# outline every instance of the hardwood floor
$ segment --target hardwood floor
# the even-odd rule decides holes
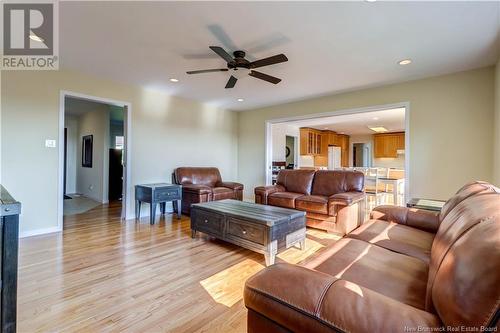
[[[189,218],[184,216],[180,221],[170,215],[160,218],[152,227],[146,217],[139,222],[132,221],[119,222],[120,206],[116,204],[98,206],[83,214],[65,217],[63,233],[21,239],[20,244],[18,300],[18,332],[91,332],[114,331],[143,332],[246,332],[246,311],[242,299],[243,284],[247,278],[264,268],[264,256],[203,235],[194,240],[190,237]],[[314,230],[308,230],[305,252],[295,248],[289,249],[278,256],[277,261],[300,263],[329,244],[338,240],[337,236]]]

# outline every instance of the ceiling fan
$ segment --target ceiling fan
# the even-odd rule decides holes
[[[239,50],[233,52],[234,57],[225,51],[222,47],[214,46],[209,47],[213,51],[227,62],[227,68],[202,70],[188,71],[187,74],[197,74],[213,72],[225,72],[231,70],[237,70],[240,68],[250,69],[249,75],[256,78],[275,84],[279,83],[281,79],[274,77],[252,69],[271,65],[288,61],[288,58],[283,54],[277,55],[251,62],[245,59],[246,52]],[[237,78],[232,74],[224,88],[233,88],[237,82]]]

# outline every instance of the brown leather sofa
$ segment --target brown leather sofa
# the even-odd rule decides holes
[[[223,182],[219,170],[214,167],[180,167],[174,170],[173,177],[173,182],[182,185],[182,214],[190,215],[190,204],[228,199],[242,200],[243,185],[235,182]]]
[[[268,267],[247,280],[243,297],[248,310],[248,332],[397,332],[480,331],[481,327],[498,331],[500,291],[500,189],[484,182],[475,182],[465,186],[445,204],[440,213],[390,206],[382,206],[375,209],[370,220],[342,239],[320,253],[303,267],[289,264],[278,264]]]
[[[327,171],[299,170],[281,170],[278,175],[276,185],[255,187],[255,202],[257,203],[296,209],[306,211],[308,226],[333,232],[343,235],[349,232],[358,226],[361,220],[361,210],[365,202],[364,183],[364,174],[356,171]]]

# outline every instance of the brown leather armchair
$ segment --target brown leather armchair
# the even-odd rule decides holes
[[[213,167],[180,167],[174,170],[173,177],[173,182],[182,185],[183,192],[182,205],[182,214],[190,215],[190,210],[191,204],[196,203],[228,199],[242,200],[243,188],[242,184],[234,182],[223,182],[219,170]]]
[[[307,212],[307,225],[313,227],[344,235],[358,226],[361,222],[362,207],[365,203],[364,182],[364,176],[362,172],[344,170],[336,171],[326,171],[302,170],[281,170],[278,175],[276,186],[262,186],[255,188],[255,202],[257,203],[296,209]]]
[[[371,219],[342,239],[324,249],[306,263],[304,267],[283,263],[267,267],[246,281],[244,299],[248,312],[248,332],[387,332],[436,331],[498,331],[500,285],[500,189],[487,183],[475,182],[464,187],[446,203],[440,213],[401,207],[382,206],[375,209]]]

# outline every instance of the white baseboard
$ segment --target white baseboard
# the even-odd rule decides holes
[[[61,230],[59,227],[55,226],[55,227],[46,228],[31,230],[26,231],[22,232],[19,234],[19,238],[22,238],[34,236],[46,234],[58,232],[62,231]]]

